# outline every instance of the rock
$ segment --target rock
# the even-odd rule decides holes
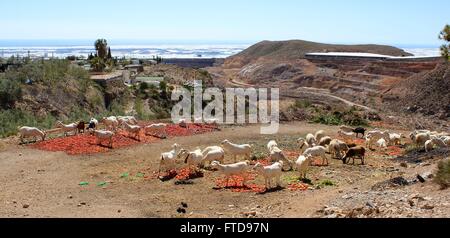
[[[426,179],[432,179],[434,176],[432,172],[427,172],[423,174],[420,176]]]
[[[68,199],[73,199],[73,197],[74,196],[70,195],[69,194]]]
[[[354,197],[351,195],[345,195],[341,197],[343,198],[341,199],[350,199]]]
[[[427,210],[433,210],[435,207],[433,205],[427,204],[423,206],[422,209]]]
[[[248,217],[251,216],[256,216],[257,214],[257,212],[256,211],[252,211],[250,212],[246,212],[242,214],[246,216]]]
[[[425,177],[424,179],[421,175],[417,175],[417,179],[422,183],[425,183],[426,182]]]
[[[366,204],[367,207],[371,208],[375,208],[375,205],[372,203],[374,202],[368,201]]]
[[[414,207],[415,206],[415,202],[413,200],[409,200],[408,202],[411,207]]]
[[[232,205],[227,206],[230,208],[234,208],[236,206]]]
[[[20,158],[23,154],[21,153],[19,153]]]
[[[31,206],[28,204],[24,204],[23,207],[25,209],[29,208]]]
[[[408,168],[408,164],[405,162],[403,162],[399,165],[404,168]]]

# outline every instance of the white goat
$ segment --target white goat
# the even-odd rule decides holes
[[[70,124],[66,125],[64,124],[60,121],[56,122],[56,128],[61,128],[63,131],[65,136],[68,136],[69,131],[70,132],[74,132],[75,136],[78,132],[78,125],[75,123]]]
[[[124,121],[123,120],[122,125],[127,133],[133,135],[134,139],[140,140],[140,133],[142,128],[140,126],[136,125],[130,125],[128,122]]]
[[[179,158],[180,151],[182,150],[180,145],[176,144],[175,143],[172,147],[172,149],[170,152],[162,153],[161,155],[161,159],[160,163],[159,174],[162,170],[162,168],[164,168],[166,172],[176,168],[176,159]]]
[[[440,148],[444,148],[447,147],[446,143],[440,139],[438,138],[434,138],[429,140],[425,142],[425,148],[426,152],[429,152],[434,149],[434,147]]]
[[[19,127],[20,139],[21,143],[24,143],[24,138],[33,137],[36,142],[36,137],[41,137],[42,141],[44,141],[46,136],[46,133],[37,128],[33,127],[21,127],[20,129]]]
[[[296,168],[300,175],[300,178],[306,179],[307,177],[307,172],[310,165],[311,167],[312,162],[311,157],[307,157],[303,155],[300,155],[296,162]]]
[[[212,168],[216,169],[226,177],[226,187],[228,187],[228,183],[231,176],[241,176],[244,178],[243,182],[243,186],[245,186],[246,180],[247,179],[245,175],[245,174],[249,169],[250,162],[248,161],[242,162],[226,165],[221,164],[219,161],[214,161],[211,163],[212,167]]]
[[[188,165],[188,167],[197,167],[201,165],[202,165],[203,159],[203,154],[201,149],[196,149],[198,150],[192,151],[190,152],[186,150],[182,150],[180,153],[180,157],[185,157],[184,163]]]
[[[325,132],[322,130],[320,130],[316,132],[315,135],[315,140],[316,142],[320,142],[321,139],[326,136]]]
[[[113,131],[117,131],[117,129],[119,126],[119,122],[116,117],[112,116],[110,117],[105,117],[100,120],[101,123],[105,125],[105,127]]]
[[[123,126],[123,122],[126,122],[131,125],[137,125],[138,123],[138,122],[135,117],[131,116],[119,116],[118,115],[117,120],[121,126],[122,124]]]
[[[427,141],[431,139],[431,135],[428,133],[420,133],[416,135],[415,134],[414,140],[413,140],[416,145],[421,147],[424,146]]]
[[[309,156],[314,157],[321,157],[322,159],[322,163],[323,165],[326,161],[326,165],[329,165],[329,162],[327,157],[326,156],[326,148],[322,146],[317,146],[308,149],[302,154],[307,157]]]
[[[331,137],[327,136],[323,137],[322,137],[319,142],[320,147],[321,146],[328,147],[331,143],[334,140]]]
[[[221,144],[223,148],[227,151],[233,156],[234,160],[234,162],[238,162],[237,161],[238,156],[242,156],[246,159],[249,160],[251,157],[252,150],[252,146],[248,144],[239,145],[231,143],[230,141],[226,140],[224,140]]]
[[[220,163],[224,163],[225,157],[225,152],[223,148],[218,146],[211,146],[202,151],[203,156],[202,163],[203,166],[205,162],[210,163],[214,161],[219,161]]]
[[[95,130],[92,132],[96,138],[97,142],[96,141],[97,145],[102,145],[103,140],[104,141],[108,141],[108,146],[111,148],[113,148],[113,141],[114,133],[110,131],[99,131]]]
[[[278,147],[278,145],[276,141],[275,140],[271,140],[267,145],[267,150],[268,148],[269,154],[273,149],[274,147]]]
[[[310,133],[310,135],[309,133],[306,137],[306,143],[310,146],[312,147],[316,145],[317,141],[314,135]]]
[[[334,157],[332,158],[342,159],[345,154],[349,149],[348,145],[344,142],[336,139],[334,140],[332,140],[328,148],[329,149],[329,153]]]
[[[257,171],[259,175],[263,176],[265,180],[265,185],[266,189],[270,189],[272,186],[272,180],[275,179],[276,181],[277,186],[280,187],[281,185],[281,179],[283,167],[283,161],[279,161],[269,166],[264,166],[260,163],[258,163],[254,166],[254,170],[256,170]]]
[[[394,133],[390,133],[389,136],[389,144],[394,146],[397,145],[401,145],[401,140],[403,135],[400,133],[401,134]]]
[[[378,147],[383,150],[386,150],[388,146],[387,147],[387,143],[385,139],[383,138],[382,138],[378,140],[377,143],[377,147]]]
[[[159,124],[153,124],[145,127],[144,130],[146,135],[155,135],[154,133],[156,132],[162,134],[161,136],[164,138],[167,138],[167,124],[161,123],[157,123]]]

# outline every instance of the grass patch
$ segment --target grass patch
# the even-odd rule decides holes
[[[316,187],[317,189],[321,189],[327,187],[337,186],[337,185],[334,181],[328,180],[324,180],[320,182]]]

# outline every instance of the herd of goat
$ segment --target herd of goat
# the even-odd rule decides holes
[[[271,165],[265,166],[261,162],[251,167],[250,162],[253,150],[253,146],[249,144],[235,144],[227,140],[223,141],[220,146],[210,146],[203,150],[199,148],[193,151],[184,150],[179,144],[174,144],[171,151],[161,154],[159,172],[163,171],[167,172],[176,169],[177,163],[182,159],[187,166],[191,169],[203,168],[205,165],[217,170],[226,177],[227,183],[231,176],[240,176],[244,177],[243,186],[245,186],[245,174],[250,170],[254,170],[264,178],[266,188],[271,188],[273,179],[279,187],[283,171],[298,170],[301,178],[306,179],[308,168],[313,165],[314,159],[318,158],[322,159],[322,165],[330,165],[326,154],[330,154],[332,158],[341,160],[346,165],[351,159],[355,165],[355,159],[361,160],[361,164],[365,165],[366,148],[371,149],[375,146],[383,150],[391,146],[401,145],[404,135],[376,129],[368,132],[365,128],[353,128],[346,126],[341,126],[338,134],[344,141],[331,138],[322,130],[297,140],[301,154],[296,161],[289,160],[283,151],[274,140],[268,142],[267,149]],[[138,121],[134,117],[126,116],[112,116],[103,118],[99,121],[93,118],[87,123],[82,122],[66,125],[61,122],[56,122],[56,127],[62,130],[65,135],[83,133],[87,130],[97,138],[97,142],[100,146],[104,141],[108,141],[108,146],[112,148],[113,137],[120,127],[130,135],[139,141],[142,129],[148,135],[155,136],[155,132],[163,138],[167,137],[167,124],[160,123],[142,127],[138,125]],[[427,130],[417,130],[410,133],[409,137],[416,146],[423,148],[428,152],[436,148],[450,147],[450,134],[444,132],[440,133]],[[45,141],[46,132],[33,127],[23,127],[19,129],[21,142],[28,137],[40,137]],[[352,142],[356,138],[365,139],[366,147],[358,146]],[[226,153],[234,159],[233,164],[225,164],[225,157]],[[188,128],[188,123],[184,120],[180,120],[177,124],[181,127]],[[204,123],[211,125],[217,125],[217,120],[210,120]],[[105,130],[97,130],[99,123],[104,124]],[[245,161],[238,162],[239,157]]]
[[[259,162],[252,167],[250,162],[253,146],[249,144],[236,144],[232,143],[228,140],[223,141],[220,146],[210,146],[203,150],[198,148],[194,151],[190,151],[183,149],[179,144],[174,144],[170,152],[162,153],[160,159],[160,167],[159,172],[163,171],[167,172],[175,169],[178,160],[184,160],[184,163],[190,168],[198,169],[208,165],[213,169],[215,169],[225,176],[227,186],[229,179],[233,176],[241,176],[244,178],[242,186],[245,186],[246,178],[245,174],[250,170],[254,170],[265,179],[265,185],[268,190],[272,187],[274,180],[277,186],[281,186],[281,178],[283,171],[288,171],[293,169],[297,170],[301,179],[306,179],[309,167],[313,165],[314,159],[318,158],[322,159],[322,165],[329,165],[327,153],[331,154],[332,158],[339,159],[346,165],[351,159],[355,165],[355,159],[360,159],[362,164],[365,165],[366,148],[352,143],[347,142],[356,138],[360,135],[366,140],[366,147],[372,149],[374,144],[381,149],[387,149],[387,146],[402,145],[403,134],[391,133],[387,131],[375,130],[367,132],[365,128],[352,128],[345,126],[341,126],[338,133],[346,142],[336,139],[331,138],[322,130],[314,134],[309,134],[304,138],[297,139],[301,153],[296,161],[289,160],[280,148],[275,140],[268,141],[267,148],[271,165],[265,166]],[[446,133],[441,133],[424,130],[418,130],[411,133],[410,137],[414,144],[419,147],[425,147],[427,152],[437,147],[450,147],[450,134]],[[234,163],[230,164],[225,164],[225,157],[226,153],[234,159]],[[238,163],[238,158],[245,160]]]

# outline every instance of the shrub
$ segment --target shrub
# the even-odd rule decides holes
[[[435,182],[440,185],[442,189],[448,189],[446,188],[450,187],[450,158],[447,158],[439,163],[437,173],[434,179]]]
[[[7,79],[0,79],[0,108],[9,109],[13,107],[16,101],[17,101],[21,98],[22,90],[21,92],[20,84],[16,81],[11,80]]]

